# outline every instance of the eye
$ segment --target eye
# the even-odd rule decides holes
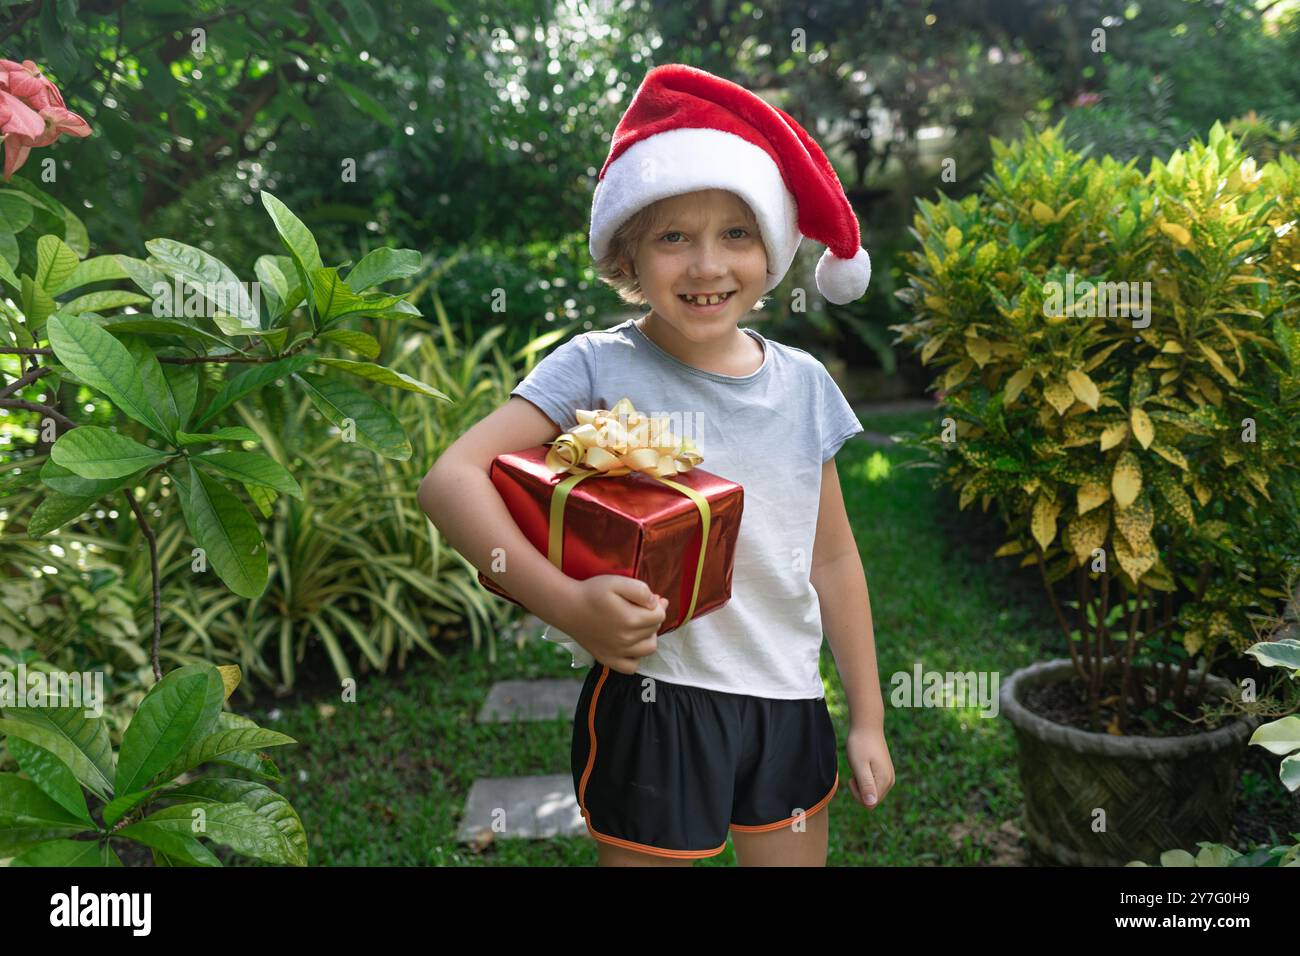
[[[667,240],[669,236],[677,235],[681,235],[683,234],[677,231],[673,231],[664,234],[661,238],[663,240]]]
[[[748,230],[742,227],[734,227],[727,232],[740,232],[744,234],[744,236],[735,238],[747,238],[749,234]]]

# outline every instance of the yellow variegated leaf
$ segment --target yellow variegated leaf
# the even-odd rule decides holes
[[[1185,350],[1182,345],[1175,340],[1169,339],[1164,342],[1161,351],[1165,353],[1184,354]]]
[[[1272,500],[1267,487],[1268,483],[1268,476],[1265,474],[1254,469],[1246,468],[1245,473],[1247,478],[1267,499]]]
[[[1213,368],[1231,385],[1237,385],[1238,381],[1237,377],[1227,366],[1217,352],[1207,346],[1202,342],[1197,342],[1198,348],[1203,352]]]
[[[1166,460],[1184,470],[1188,470],[1188,464],[1185,458],[1179,450],[1170,446],[1165,445],[1160,442],[1153,442],[1150,449]]]
[[[1062,206],[1060,210],[1058,210],[1054,217],[1054,222],[1061,222],[1071,209],[1081,201],[1080,199],[1074,199]]]
[[[1156,562],[1158,553],[1153,543],[1148,539],[1142,547],[1136,548],[1131,545],[1123,535],[1114,535],[1112,541],[1116,558],[1123,570],[1131,577],[1136,584]]]
[[[945,390],[951,390],[957,385],[964,381],[974,367],[974,362],[968,359],[966,359],[951,367],[946,374],[944,380],[944,386]]]
[[[1115,510],[1114,515],[1116,527],[1133,548],[1140,548],[1150,541],[1150,533],[1154,523],[1154,512],[1148,495],[1140,494],[1129,507]]]
[[[1045,495],[1041,495],[1036,499],[1031,518],[1031,530],[1035,539],[1045,551],[1054,539],[1056,534],[1056,518],[1060,510],[1060,502],[1049,500]]]
[[[991,354],[988,341],[976,336],[966,338],[966,348],[967,352],[976,362],[981,368],[989,361]]]
[[[1192,485],[1194,493],[1199,504],[1204,507],[1209,503],[1212,497],[1211,490],[1198,479],[1193,479]]]
[[[1183,640],[1183,645],[1188,654],[1194,656],[1200,651],[1204,643],[1204,635],[1200,628],[1190,628],[1184,633]]]
[[[923,299],[924,305],[932,311],[941,312],[946,311],[946,300],[941,297],[932,295],[926,295]]]
[[[1110,523],[1110,514],[1108,508],[1100,508],[1074,518],[1068,526],[1071,548],[1076,558],[1082,563],[1086,563],[1091,557],[1094,550],[1103,546]]]
[[[1121,421],[1106,427],[1101,436],[1099,446],[1103,452],[1119,444],[1129,433],[1129,422]]]
[[[925,365],[934,355],[947,339],[947,334],[930,338],[922,348],[920,354],[921,365]]]
[[[1077,509],[1079,516],[1087,513],[1100,506],[1110,499],[1111,495],[1110,489],[1103,484],[1095,482],[1087,482],[1080,486],[1077,493]]]
[[[962,487],[959,497],[959,510],[964,510],[975,497],[978,492],[978,486],[972,481],[968,481]]]
[[[963,240],[963,236],[961,230],[954,225],[949,227],[945,233],[944,240],[946,248],[950,251],[954,251],[960,248]]]
[[[1149,448],[1155,437],[1154,425],[1148,415],[1142,408],[1134,406],[1130,414],[1130,422],[1133,434],[1144,450]]]
[[[1070,370],[1066,374],[1068,384],[1073,393],[1077,398],[1091,409],[1096,410],[1100,399],[1100,392],[1089,376],[1083,372],[1076,370]]]
[[[1184,227],[1175,223],[1163,222],[1159,226],[1160,230],[1178,243],[1183,246],[1188,246],[1192,240],[1189,231]]]
[[[1051,405],[1056,410],[1058,415],[1062,415],[1074,404],[1075,396],[1071,388],[1066,384],[1055,379],[1044,388],[1044,396]]]
[[[1040,225],[1046,225],[1055,221],[1055,214],[1051,207],[1040,200],[1035,200],[1032,206],[1032,214],[1035,221]]]
[[[1022,368],[1011,375],[1006,384],[1004,392],[1004,404],[1010,404],[1016,400],[1024,389],[1032,380],[1034,373],[1033,368]]]
[[[1193,372],[1192,377],[1198,388],[1205,396],[1212,405],[1221,406],[1223,399],[1221,391],[1213,381],[1206,376],[1199,373]]]
[[[1117,460],[1112,475],[1111,486],[1112,494],[1119,508],[1128,508],[1140,493],[1142,485],[1142,474],[1138,457],[1131,451],[1124,451]]]
[[[999,557],[1015,555],[1024,551],[1024,547],[1022,542],[1015,540],[1006,543],[996,550],[994,556]]]

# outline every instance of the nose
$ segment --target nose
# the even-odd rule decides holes
[[[703,240],[696,244],[696,253],[692,256],[688,271],[692,279],[700,279],[718,277],[726,274],[725,257],[720,245],[710,240]]]

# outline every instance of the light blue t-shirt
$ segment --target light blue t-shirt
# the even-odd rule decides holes
[[[672,432],[692,438],[704,460],[698,467],[743,485],[744,505],[735,554],[731,598],[725,605],[658,637],[656,653],[640,658],[636,673],[675,683],[766,698],[805,699],[825,696],[819,668],[822,631],[818,596],[810,581],[823,463],[863,427],[822,363],[806,351],[767,339],[752,328],[741,327],[764,347],[763,365],[750,375],[735,376],[697,369],[668,354],[630,319],[607,330],[594,330],[575,336],[547,355],[511,393],[532,402],[565,432],[576,427],[575,409],[609,409],[626,396],[641,415],[669,415]],[[572,650],[575,667],[591,665],[592,656],[552,627],[547,636]]]

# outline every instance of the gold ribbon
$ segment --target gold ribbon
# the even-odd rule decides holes
[[[711,519],[711,509],[707,498],[694,489],[663,476],[685,473],[704,460],[691,438],[676,436],[667,429],[668,417],[651,418],[638,413],[627,397],[618,400],[613,409],[575,410],[578,427],[554,439],[546,457],[546,464],[555,474],[570,472],[570,477],[557,484],[551,500],[549,523],[548,559],[562,571],[563,517],[569,493],[581,481],[591,477],[622,477],[636,470],[688,496],[700,512],[702,524],[702,537],[689,606],[678,627],[685,625],[694,614],[705,562]]]

